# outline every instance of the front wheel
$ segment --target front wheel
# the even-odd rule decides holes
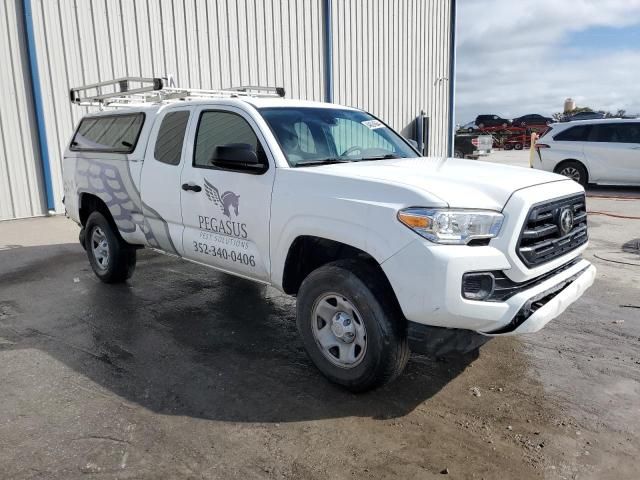
[[[454,153],[454,158],[464,158],[464,157],[463,153],[459,150],[455,150]]]
[[[84,245],[92,268],[97,277],[105,283],[117,283],[124,282],[133,275],[136,263],[136,253],[135,249],[122,240],[110,223],[100,212],[93,212],[89,217],[85,225]]]
[[[562,175],[571,179],[582,185],[584,187],[586,187],[588,183],[588,177],[586,169],[582,164],[576,161],[569,161],[562,163],[555,169],[555,173]]]
[[[406,335],[405,321],[394,298],[390,296],[386,280],[378,269],[363,262],[352,260],[342,260],[325,265],[312,272],[303,282],[298,293],[297,308],[297,325],[307,352],[314,364],[329,380],[356,392],[370,390],[392,381],[402,372],[408,360],[409,350]]]

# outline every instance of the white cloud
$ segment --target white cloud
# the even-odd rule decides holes
[[[605,49],[588,50],[583,48],[567,49],[564,42],[569,34],[595,27],[626,27],[640,24],[640,0],[460,0],[458,4],[456,101],[456,123],[465,123],[481,113],[495,113],[508,117],[531,113],[551,114],[562,109],[565,97],[573,97],[579,105],[587,105],[597,109],[614,110],[621,108],[634,113],[640,112],[640,98],[637,78],[640,71],[640,45],[629,45],[629,49],[609,51]]]

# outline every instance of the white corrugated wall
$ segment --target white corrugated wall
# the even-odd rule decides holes
[[[42,180],[42,170],[38,147],[35,122],[31,97],[31,88],[28,57],[26,49],[23,21],[22,3],[11,1],[0,2],[0,58],[2,62],[0,69],[0,84],[2,88],[0,95],[0,220],[36,216],[46,213]]]
[[[198,88],[216,88],[254,84],[286,87],[287,97],[324,100],[323,0],[31,0],[36,48],[57,212],[63,212],[61,166],[62,154],[74,127],[86,109],[74,106],[68,101],[68,88],[124,76],[162,76],[173,73],[177,85]],[[450,7],[452,0],[333,0],[334,101],[370,110],[407,136],[414,137],[414,119],[422,109],[431,120],[429,154],[440,155],[446,152],[449,87],[448,83]],[[0,52],[11,66],[0,71],[9,95],[0,95],[0,219],[46,214],[33,106],[31,102],[27,51],[23,33],[22,0],[4,0],[0,10],[4,24],[0,30]]]
[[[415,138],[415,119],[422,109],[429,118],[429,155],[446,155],[449,123],[449,88],[451,0],[332,0],[333,17],[334,77],[334,102],[362,108],[378,116],[407,137]]]
[[[177,85],[198,88],[221,88],[244,85],[265,85],[284,86],[289,97],[321,100],[323,96],[321,0],[229,0],[223,1],[189,0],[183,1],[161,0],[32,0],[34,26],[44,101],[45,119],[48,128],[52,170],[57,210],[61,210],[61,156],[73,128],[85,110],[69,103],[68,92],[70,87],[126,76],[162,76],[172,73]]]

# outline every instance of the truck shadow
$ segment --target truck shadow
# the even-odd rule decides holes
[[[0,253],[0,335],[12,343],[0,344],[0,354],[7,349],[37,348],[121,398],[157,413],[238,422],[288,422],[352,416],[387,419],[405,415],[430,398],[465,369],[478,355],[471,354],[442,361],[413,355],[403,375],[393,384],[369,393],[355,395],[329,383],[308,360],[295,326],[295,301],[270,288],[146,251],[140,253],[137,272],[127,285],[104,285],[94,278],[81,248],[75,245],[58,245],[49,247],[22,248]],[[6,265],[2,258],[13,254],[14,260]]]

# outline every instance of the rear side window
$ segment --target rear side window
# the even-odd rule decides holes
[[[94,117],[86,117],[81,121],[72,141],[70,148],[75,151],[88,151],[130,153],[135,149],[144,121],[144,113],[137,113]]]
[[[155,144],[154,155],[155,159],[160,162],[172,165],[178,165],[180,162],[185,133],[190,113],[189,111],[175,111],[167,114],[162,121]]]
[[[579,125],[567,129],[559,133],[553,137],[555,141],[588,141],[589,133],[591,126],[587,125]]]
[[[612,124],[602,124],[594,126],[590,136],[589,140],[595,142],[620,143],[640,143],[640,123],[614,123]]]

